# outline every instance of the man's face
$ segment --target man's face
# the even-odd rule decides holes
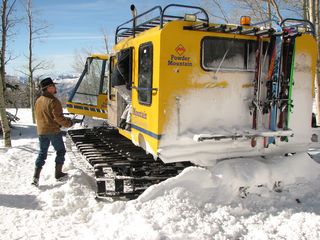
[[[57,93],[55,85],[52,85],[48,87],[47,90],[51,95],[52,93],[52,95]]]

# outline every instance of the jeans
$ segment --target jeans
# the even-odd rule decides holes
[[[42,168],[42,167],[45,163],[45,161],[47,157],[48,150],[50,143],[51,142],[56,152],[56,156],[55,160],[56,164],[63,164],[65,160],[65,155],[66,151],[63,140],[62,136],[62,132],[56,134],[40,135],[39,138],[40,151],[36,160],[35,164],[37,168]]]

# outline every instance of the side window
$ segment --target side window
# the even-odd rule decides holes
[[[126,85],[127,89],[131,89],[132,81],[132,48],[128,48],[121,51],[117,53],[116,60],[113,71],[112,72],[111,78],[112,86]]]
[[[139,103],[147,105],[151,105],[152,97],[152,86],[153,58],[153,46],[151,42],[143,44],[139,48],[139,62],[138,89],[138,97]]]
[[[97,105],[97,96],[103,91],[106,60],[88,58],[84,72],[79,80],[79,84],[73,97],[72,101],[75,102],[87,104],[92,105]]]
[[[232,70],[253,71],[255,68],[255,54],[257,47],[257,42],[250,40],[235,39],[221,38],[217,38],[211,37],[203,39],[202,44],[202,67],[206,70],[219,70],[217,69],[226,70]]]

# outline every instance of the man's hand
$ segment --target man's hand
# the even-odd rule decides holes
[[[71,119],[72,123],[72,125],[73,125],[77,123],[82,123],[83,119],[79,119],[73,118],[75,119]]]

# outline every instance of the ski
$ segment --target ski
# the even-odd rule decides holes
[[[281,58],[283,41],[283,37],[282,32],[277,32],[274,37],[275,38],[274,53],[274,64],[270,85],[269,85],[271,89],[270,104],[271,109],[270,110],[269,129],[275,131],[277,130],[277,124],[278,112],[277,114],[278,107],[278,103],[280,90],[281,76]],[[273,137],[269,137],[268,140],[268,144],[274,144],[275,142],[275,138]]]
[[[270,43],[269,44],[270,48],[269,49],[270,53],[267,53],[270,55],[268,71],[267,75],[266,88],[266,97],[265,101],[263,105],[263,115],[265,115],[269,114],[271,106],[272,94],[272,72],[273,74],[276,52],[274,37],[270,39]],[[264,137],[264,147],[268,147],[268,138],[266,137]],[[265,128],[267,127],[265,126],[264,126]],[[269,122],[269,117],[268,120]]]
[[[258,111],[260,107],[260,102],[261,74],[261,59],[263,48],[263,40],[262,36],[258,36],[257,39],[258,47],[256,51],[256,63],[254,81],[253,80],[254,86],[254,96],[251,104],[250,109],[252,113],[252,129],[256,130],[257,128],[257,119]],[[254,147],[256,146],[256,138],[252,138],[251,141],[251,146]]]
[[[294,82],[294,73],[295,57],[296,37],[300,36],[301,34],[296,30],[298,29],[291,29],[287,31],[288,38],[290,39],[290,43],[289,47],[291,56],[290,77],[289,80],[288,93],[287,108],[284,119],[283,118],[284,124],[283,129],[289,129],[289,125],[290,115],[291,115],[293,106],[292,93]],[[288,141],[288,137],[284,137],[283,140]]]
[[[290,128],[289,127],[290,114],[292,113],[293,104],[292,95],[292,91],[294,83],[294,74],[295,56],[295,39],[294,37],[293,44],[293,50],[291,66],[290,81],[289,86],[288,101],[288,105],[287,114],[284,123],[284,128],[286,129]]]
[[[284,38],[283,47],[283,61],[281,73],[282,74],[281,89],[279,95],[281,101],[279,104],[279,117],[278,128],[279,128],[283,129],[284,125],[284,121],[285,115],[284,117],[287,107],[288,93],[290,78],[290,70],[291,64],[288,63],[291,62],[291,55],[289,46],[290,44],[290,39],[288,39]]]
[[[292,90],[294,82],[293,77],[294,73],[295,45],[295,41],[296,35],[292,36],[288,36],[285,38],[284,53],[283,75],[283,79],[281,88],[280,97],[282,100],[280,106],[279,104],[279,109],[280,113],[278,127],[288,131],[289,127],[289,120],[290,114],[292,110],[293,105],[292,96]],[[281,141],[288,141],[288,137],[281,137]]]

